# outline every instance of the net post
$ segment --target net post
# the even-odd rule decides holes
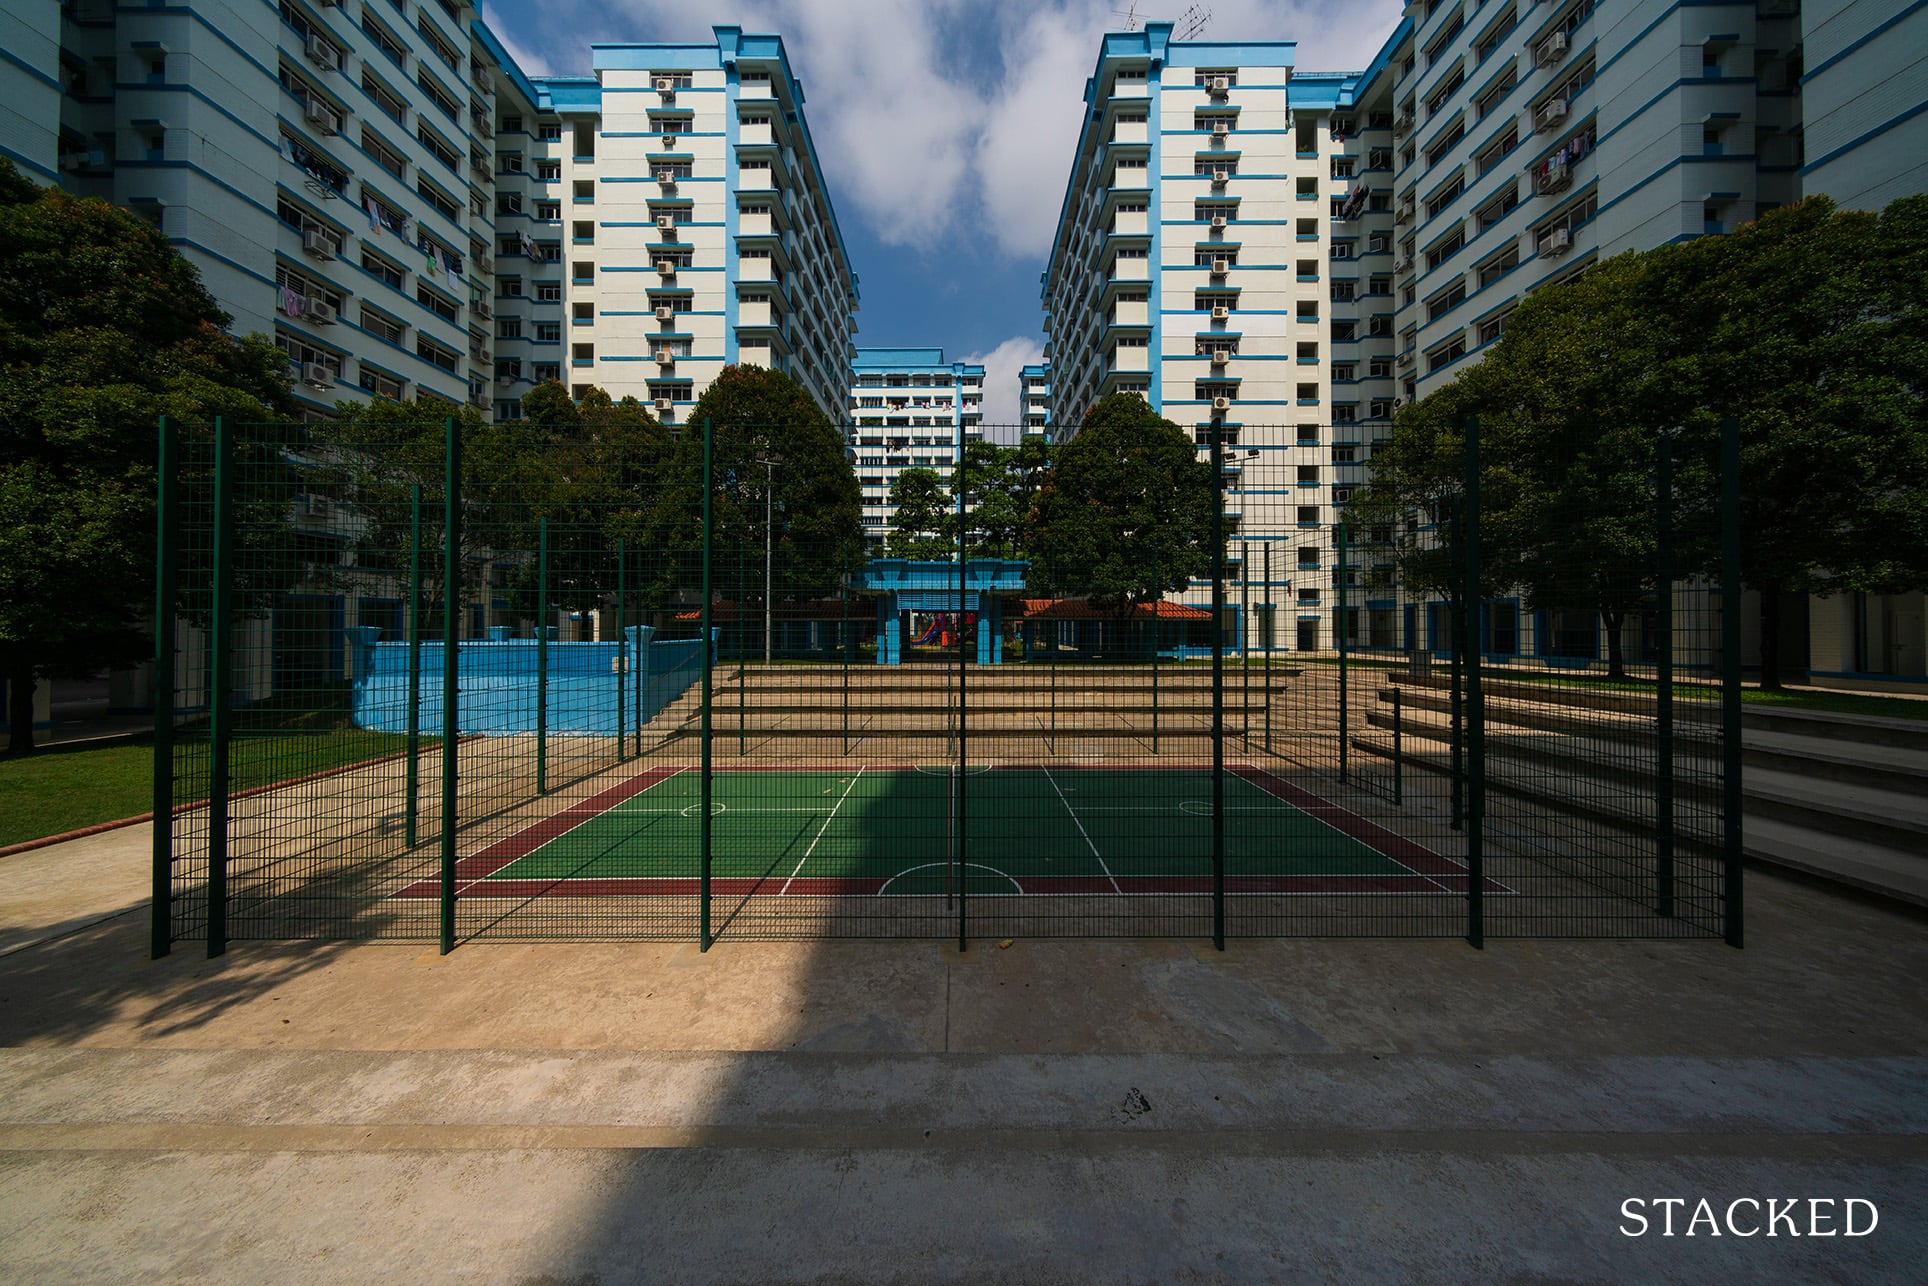
[[[1162,648],[1160,609],[1164,596],[1162,579],[1159,574],[1158,550],[1155,545],[1152,552],[1153,562],[1153,583],[1159,592],[1152,602],[1152,711],[1152,754],[1158,754],[1160,745],[1160,652]]]
[[[1453,598],[1463,593],[1463,588],[1452,583],[1452,577],[1463,569],[1464,537],[1460,498],[1449,497],[1445,502],[1449,516],[1448,541],[1449,578],[1447,622],[1450,684],[1449,716],[1450,782],[1450,828],[1461,830],[1464,824],[1464,751],[1462,735],[1464,708],[1463,665],[1464,632],[1463,605],[1454,605]]]
[[[1250,652],[1250,596],[1249,591],[1250,539],[1241,539],[1241,570],[1238,654],[1241,670],[1241,700],[1239,732],[1242,750],[1249,750]],[[1243,523],[1243,511],[1241,511],[1241,526]]]
[[[1391,686],[1392,723],[1393,793],[1393,804],[1403,805],[1403,776],[1402,711],[1401,691],[1396,681]]]
[[[1347,556],[1348,532],[1347,523],[1342,519],[1336,525],[1336,551],[1337,613],[1335,630],[1338,655],[1339,686],[1338,703],[1339,735],[1338,754],[1340,783],[1349,782],[1349,667],[1348,575]]]
[[[457,807],[459,726],[458,643],[461,602],[461,496],[460,489],[461,443],[456,419],[449,417],[445,424],[444,573],[445,602],[442,677],[443,716],[442,721],[439,946],[440,954],[448,954],[455,946]]]
[[[1478,418],[1469,416],[1465,426],[1464,539],[1465,582],[1462,595],[1464,620],[1462,635],[1466,658],[1467,767],[1466,842],[1468,891],[1467,912],[1467,941],[1476,948],[1484,947],[1483,904],[1484,726],[1477,624],[1480,599],[1480,455]]]
[[[215,453],[212,612],[210,646],[208,832],[207,955],[210,959],[224,954],[227,946],[228,854],[230,791],[232,603],[233,552],[232,507],[233,445],[225,417],[215,417]]]
[[[1215,415],[1211,423],[1212,515],[1212,745],[1213,759],[1212,792],[1213,942],[1216,950],[1225,950],[1226,907],[1225,902],[1226,866],[1224,823],[1224,635],[1223,624],[1225,564],[1223,458],[1223,418]]]
[[[412,850],[418,841],[420,793],[421,693],[421,539],[422,503],[421,486],[418,481],[410,486],[410,528],[407,669],[406,775],[405,780],[404,846]]]
[[[178,433],[163,415],[158,424],[156,561],[153,676],[150,685],[154,721],[151,850],[152,876],[150,957],[158,960],[171,951],[174,784],[174,724],[175,636],[178,545]]]
[[[838,639],[842,665],[841,682],[841,719],[842,753],[847,756],[850,751],[850,664],[851,642],[849,624],[849,592],[851,575],[849,551],[847,547],[843,559],[844,569],[840,587],[840,601],[841,621]]]
[[[746,753],[747,696],[746,687],[748,648],[747,643],[748,635],[744,622],[744,606],[748,598],[743,545],[739,541],[736,576],[736,643],[730,650],[736,665],[737,716],[738,730],[738,754],[740,760]],[[767,627],[765,633],[767,647]]]
[[[615,544],[616,567],[616,627],[617,643],[615,683],[616,695],[616,761],[619,765],[626,760],[626,692],[631,661],[629,654],[626,616],[625,549],[623,539],[619,537]]]
[[[551,627],[548,586],[549,556],[549,519],[544,515],[538,519],[538,538],[536,630],[536,787],[538,795],[547,794],[548,637]]]
[[[1675,823],[1672,503],[1673,479],[1672,438],[1665,430],[1656,436],[1656,624],[1657,648],[1655,682],[1656,716],[1656,914],[1671,917],[1674,913],[1674,857]]]
[[[1723,822],[1723,939],[1731,947],[1743,947],[1743,854],[1741,618],[1742,571],[1741,560],[1741,448],[1739,419],[1729,416],[1720,424],[1720,517],[1721,527]]]
[[[713,440],[711,420],[706,416],[702,426],[702,487],[701,644],[702,670],[700,815],[699,950],[706,952],[712,944],[711,924],[713,759],[712,754],[712,716],[714,651],[712,628],[712,538]]]
[[[1278,608],[1273,596],[1272,559],[1273,540],[1268,539],[1261,542],[1264,565],[1266,612],[1267,625],[1264,650],[1264,735],[1266,752],[1271,755],[1273,746],[1273,719],[1272,664],[1276,635]]]

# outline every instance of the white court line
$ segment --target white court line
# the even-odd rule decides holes
[[[839,810],[867,766],[863,765],[851,779],[831,812],[825,819],[817,834],[795,868],[779,890],[779,896],[786,893],[791,883],[798,875]]]
[[[680,766],[636,793],[595,813],[585,814],[566,830],[548,838],[529,852],[512,859],[496,870],[501,870],[524,857],[530,856],[592,821],[615,812],[631,799],[638,798],[687,770],[686,766]],[[491,877],[484,875],[456,889],[457,898],[483,884]],[[581,805],[585,800],[568,806],[563,812]],[[530,825],[541,825],[540,820]]]
[[[1114,892],[1122,895],[1123,891],[1115,876],[1109,869],[1097,847],[1091,840],[1076,812],[1070,805],[1047,765],[1044,770],[1046,776],[1074,821],[1098,862],[1106,878],[1113,884]]]

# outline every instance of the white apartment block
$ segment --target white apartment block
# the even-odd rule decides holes
[[[672,422],[727,362],[755,362],[793,374],[833,419],[845,406],[857,286],[802,113],[803,96],[778,38],[720,26],[708,45],[608,45],[593,49],[594,78],[528,78],[469,4],[448,0],[210,0],[154,9],[97,0],[11,0],[0,17],[0,150],[32,177],[122,205],[153,221],[196,266],[238,333],[268,333],[289,357],[297,397],[311,415],[368,396],[465,401],[494,416],[519,415],[521,395],[544,377],[639,397]]]
[[[1928,190],[1928,6],[1891,0],[1802,0],[1800,21],[1803,32],[1801,102],[1805,160],[1802,176],[1804,193],[1826,192],[1844,207],[1878,209],[1898,197]]]
[[[1060,440],[1070,437],[1089,406],[1111,392],[1140,392],[1160,414],[1194,430],[1200,451],[1208,451],[1214,425],[1223,432],[1229,567],[1244,645],[1313,648],[1329,636],[1332,525],[1375,440],[1389,431],[1395,394],[1391,301],[1393,144],[1390,79],[1384,56],[1364,74],[1296,73],[1292,43],[1174,42],[1169,24],[1153,23],[1140,32],[1107,35],[1086,94],[1088,110],[1044,282],[1052,406]]]
[[[945,360],[942,348],[857,348],[853,364],[846,427],[849,452],[862,488],[864,530],[873,547],[887,540],[895,508],[890,497],[898,476],[908,468],[928,468],[948,479],[962,445],[982,439],[983,365]]]
[[[1021,432],[1024,437],[1049,436],[1053,429],[1051,410],[1049,362],[1023,365],[1019,375],[1019,399]]]

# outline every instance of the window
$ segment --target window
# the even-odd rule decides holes
[[[574,364],[588,364],[594,361],[595,353],[595,345],[591,343],[573,343],[571,347],[571,359]]]
[[[1463,173],[1455,173],[1448,183],[1433,193],[1426,202],[1426,217],[1430,219],[1436,217],[1451,205],[1464,190]]]
[[[536,281],[534,285],[534,297],[537,302],[560,302],[562,297],[562,288],[560,282],[552,281]]]
[[[1466,351],[1466,342],[1464,333],[1455,335],[1450,341],[1427,352],[1428,373],[1436,372],[1463,356]]]
[[[1515,66],[1509,63],[1503,73],[1488,84],[1479,94],[1475,101],[1475,109],[1476,119],[1483,119],[1496,109],[1500,103],[1517,83],[1517,71]]]
[[[417,335],[416,353],[420,357],[443,370],[453,373],[457,368],[459,359],[456,353],[442,345],[424,336]]]
[[[406,179],[406,160],[400,153],[385,143],[377,133],[364,123],[360,133],[362,150],[382,168],[399,179]]]
[[[561,162],[553,160],[543,160],[536,163],[535,174],[538,181],[545,182],[560,182],[561,168]]]
[[[560,142],[562,138],[562,126],[556,122],[545,122],[538,126],[537,136],[540,141],[547,142]]]
[[[541,221],[552,222],[560,222],[560,201],[538,200],[535,207],[535,218]]]
[[[401,268],[375,252],[364,248],[361,254],[361,264],[364,269],[392,288],[399,290],[403,286],[404,273]]]
[[[534,341],[540,343],[556,343],[561,341],[561,322],[536,322],[534,328]]]
[[[1509,241],[1505,249],[1500,253],[1484,261],[1477,270],[1478,286],[1483,288],[1498,280],[1509,270],[1519,263],[1519,249],[1516,241]]]
[[[360,17],[360,27],[382,53],[399,66],[404,64],[407,55],[406,50],[399,40],[371,15],[371,6],[364,5]],[[290,6],[283,4],[284,18]]]
[[[1435,165],[1445,158],[1464,136],[1464,128],[1463,119],[1456,119],[1450,127],[1430,145],[1426,153],[1426,163],[1428,167]]]
[[[1427,267],[1429,271],[1438,267],[1452,257],[1464,244],[1465,238],[1463,225],[1454,228],[1452,232],[1428,249],[1426,256]]]
[[[1228,156],[1216,158],[1208,157],[1194,159],[1194,176],[1211,176],[1220,171],[1230,176],[1237,174],[1237,159]]]
[[[1195,70],[1194,85],[1199,88],[1209,88],[1213,80],[1221,80],[1229,87],[1235,87],[1237,83],[1237,69],[1202,69]],[[1146,74],[1142,71],[1134,73],[1136,79],[1144,79]],[[1120,72],[1118,77],[1123,80],[1128,73]]]
[[[362,89],[383,113],[399,124],[405,124],[406,104],[400,97],[392,92],[364,66],[361,82]]]
[[[363,303],[359,310],[359,323],[363,329],[391,343],[401,343],[405,338],[407,328],[405,324]]]
[[[1463,68],[1456,65],[1448,76],[1443,79],[1429,95],[1426,101],[1427,113],[1429,117],[1438,115],[1446,106],[1451,96],[1464,82]]]
[[[427,180],[417,178],[417,193],[444,217],[452,222],[457,222],[461,213],[461,207],[456,201]]]
[[[1519,204],[1518,183],[1509,180],[1499,192],[1480,208],[1477,215],[1480,232],[1483,232],[1498,223]]]
[[[1212,267],[1215,262],[1223,260],[1229,267],[1237,264],[1238,252],[1235,247],[1224,246],[1222,247],[1205,247],[1194,249],[1194,266]],[[1126,257],[1120,251],[1120,258]],[[1143,252],[1139,252],[1139,257],[1143,257]]]
[[[1483,345],[1492,342],[1500,337],[1510,319],[1512,309],[1507,309],[1501,313],[1480,322],[1477,328],[1478,342]]]
[[[369,393],[393,400],[401,400],[406,390],[406,382],[375,367],[365,360],[358,364],[357,385]]]
[[[1429,297],[1427,301],[1428,321],[1436,321],[1448,313],[1466,298],[1466,283],[1463,277],[1456,280],[1444,290]]]
[[[440,112],[451,121],[457,119],[458,105],[453,98],[426,69],[418,69],[417,81],[418,86]]]
[[[577,220],[572,223],[572,241],[579,243],[589,243],[594,241],[595,222],[588,220]]]
[[[1513,31],[1517,23],[1517,11],[1510,5],[1504,15],[1488,27],[1480,36],[1474,47],[1475,64],[1482,63],[1495,52],[1506,36]]]
[[[574,133],[575,157],[579,160],[592,160],[595,156],[595,147],[596,129],[593,123],[577,123]]]
[[[458,309],[457,305],[438,292],[418,281],[416,295],[417,301],[444,320],[453,323],[457,317]]]
[[[594,180],[578,180],[573,182],[573,199],[578,202],[593,201],[596,194],[595,190],[596,185]]]
[[[1504,131],[1477,154],[1475,160],[1476,176],[1483,176],[1501,163],[1517,144],[1518,140],[1517,121],[1507,127]]]

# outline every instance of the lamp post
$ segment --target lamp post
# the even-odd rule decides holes
[[[767,665],[772,659],[772,554],[774,469],[781,463],[776,459],[759,459],[752,463],[766,468],[765,593],[764,620],[764,660]]]

